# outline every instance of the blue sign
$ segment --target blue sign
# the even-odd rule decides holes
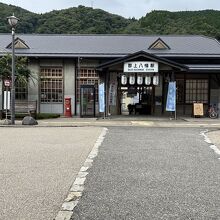
[[[105,96],[104,87],[104,83],[100,83],[102,84],[99,84],[99,112],[105,112]]]
[[[166,107],[166,111],[176,111],[176,82],[169,82],[168,91],[167,98]]]

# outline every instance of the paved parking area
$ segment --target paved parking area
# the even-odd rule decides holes
[[[15,127],[2,127],[0,130],[0,136],[1,140],[0,145],[0,219],[9,220],[50,220],[54,218],[59,210],[80,168],[84,162],[101,132],[102,128],[87,127],[81,128],[50,127],[50,128],[45,127],[41,128],[37,127],[25,127],[21,128]]]
[[[143,220],[220,220],[220,189],[219,185],[220,179],[220,162],[219,157],[205,140],[201,133],[207,129],[199,128],[178,128],[116,127],[110,127],[103,143],[99,149],[99,153],[93,164],[86,179],[83,194],[78,204],[75,208],[72,220]]]

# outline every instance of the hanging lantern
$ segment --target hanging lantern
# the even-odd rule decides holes
[[[126,75],[122,75],[121,78],[121,83],[122,85],[126,85],[127,83],[127,79]]]
[[[138,85],[142,85],[143,83],[143,76],[140,74],[138,74],[137,79],[137,83]]]
[[[130,85],[134,85],[135,83],[135,75],[133,74],[132,73],[129,77],[129,83]]]
[[[150,76],[146,76],[145,79],[145,85],[150,85],[151,83],[151,77]]]
[[[157,85],[155,86],[159,85],[159,75],[154,75],[153,78],[153,85]]]

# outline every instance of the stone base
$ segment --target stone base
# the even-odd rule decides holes
[[[37,125],[38,123],[33,117],[29,116],[25,116],[22,121],[22,125]]]
[[[11,120],[7,119],[5,119],[3,123],[3,125],[11,125]]]

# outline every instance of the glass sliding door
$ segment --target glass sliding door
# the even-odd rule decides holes
[[[95,86],[93,85],[81,85],[80,90],[80,116],[83,117],[95,117]]]

